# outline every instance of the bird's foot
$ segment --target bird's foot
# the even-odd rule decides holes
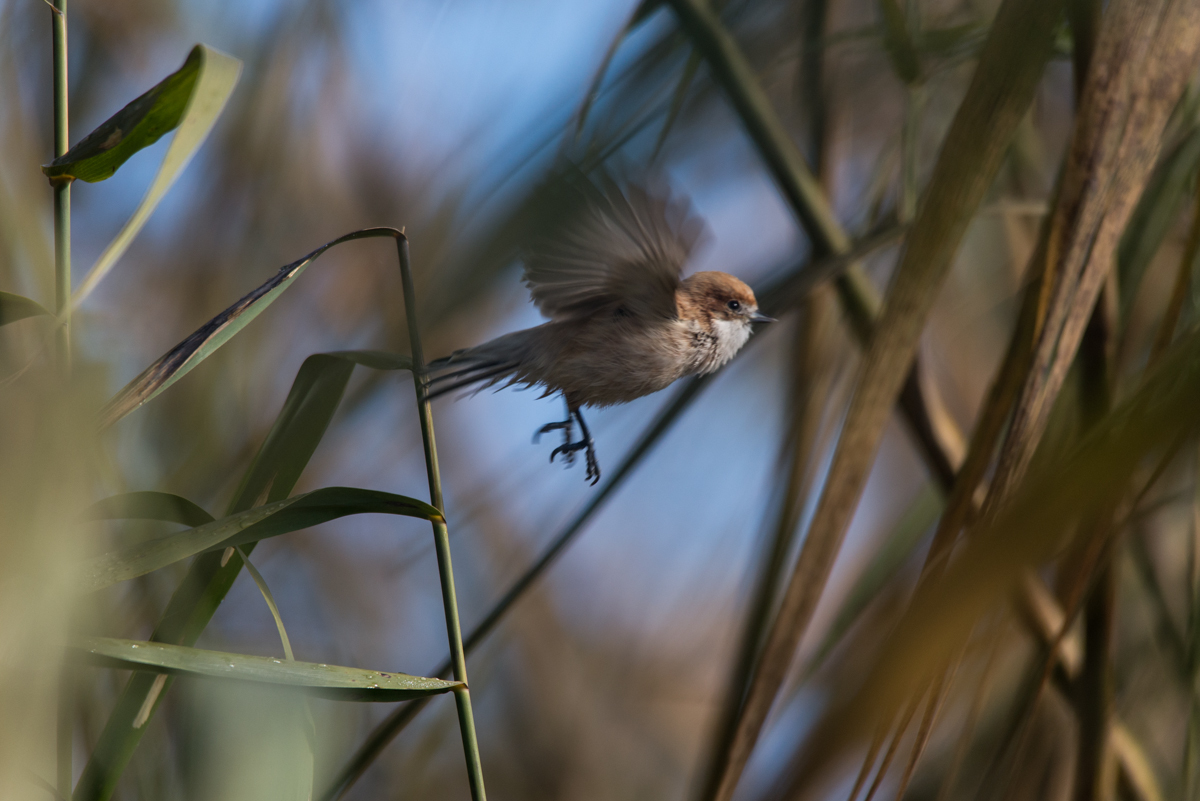
[[[560,451],[564,451],[564,460],[569,465],[574,463],[574,451],[569,449],[573,428],[573,419],[570,417],[563,421],[546,424],[535,432],[533,439],[534,444],[538,443],[542,435],[554,431],[559,430],[563,431],[563,446],[555,450],[555,455]],[[553,454],[550,461],[554,460]]]
[[[587,469],[586,478],[593,486],[600,480],[600,470],[594,448],[594,443],[590,436],[582,440],[572,443],[567,443],[557,448],[551,453],[550,459],[552,463],[558,454],[562,453],[568,464],[572,464],[575,453],[581,450],[585,451]]]

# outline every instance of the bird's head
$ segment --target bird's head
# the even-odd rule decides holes
[[[738,324],[747,328],[754,322],[774,322],[773,318],[760,314],[754,292],[741,280],[724,272],[708,271],[694,274],[682,282],[682,293],[686,298],[685,304],[693,315],[699,318]]]
[[[772,318],[760,314],[754,292],[742,281],[726,273],[713,271],[696,273],[682,282],[678,298],[681,318],[692,321],[708,331],[715,338],[717,345],[711,362],[705,369],[714,369],[729,360],[749,339],[753,322],[773,322]]]

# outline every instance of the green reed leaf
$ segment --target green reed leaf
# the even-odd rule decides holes
[[[86,516],[95,519],[140,519],[155,520],[178,523],[191,527],[197,527],[213,522],[215,518],[202,508],[188,499],[170,493],[151,491],[138,491],[108,497],[95,503],[85,512]]]
[[[408,700],[448,692],[459,686],[458,682],[397,673],[205,650],[161,643],[98,637],[83,637],[69,646],[69,655],[77,661],[102,667],[204,678],[265,684],[341,701],[392,702]]]
[[[81,573],[80,590],[85,593],[145,574],[203,552],[249,543],[310,527],[348,515],[374,513],[408,516],[439,521],[441,516],[437,509],[419,500],[380,491],[340,487],[329,487],[264,505],[175,534],[140,543],[86,560]]]
[[[54,316],[49,311],[34,301],[21,295],[5,292],[0,292],[0,327],[26,318],[45,315]]]
[[[126,386],[100,411],[100,426],[107,427],[155,397],[189,372],[239,332],[279,297],[312,262],[330,248],[338,244],[359,239],[396,235],[394,229],[376,228],[356,231],[329,242],[300,259],[283,267],[271,278],[210,320],[149,367]]]

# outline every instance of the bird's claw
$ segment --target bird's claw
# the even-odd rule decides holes
[[[561,453],[567,466],[573,466],[576,452],[585,450],[587,470],[586,477],[594,486],[600,479],[600,471],[594,448],[594,442],[580,412],[568,404],[566,421],[547,423],[535,433],[533,440],[536,444],[541,435],[556,430],[563,430],[563,444],[551,452],[549,460],[552,464]],[[576,442],[571,442],[574,421],[579,423],[582,438]]]
[[[573,419],[569,416],[568,419],[560,422],[554,422],[546,424],[535,432],[533,440],[535,445],[539,442],[541,435],[560,429],[563,433],[563,446],[555,450],[550,457],[551,463],[559,452],[564,452],[564,461],[569,465],[574,464],[574,451],[568,448],[571,444],[571,438],[573,430]]]
[[[590,483],[593,487],[600,479],[600,470],[591,442],[586,452],[587,473],[585,479],[591,479]]]
[[[565,444],[554,449],[550,456],[551,464],[560,453],[564,455],[565,460],[568,465],[573,464],[575,453],[581,450],[585,451],[587,469],[586,478],[594,486],[600,479],[600,470],[594,449],[594,444],[592,440],[588,439],[577,442]]]
[[[570,418],[564,421],[548,423],[537,430],[533,437],[533,443],[537,445],[542,435],[557,430],[563,430],[565,434],[565,444],[569,444],[573,421]]]

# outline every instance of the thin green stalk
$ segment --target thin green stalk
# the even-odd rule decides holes
[[[71,278],[70,241],[70,179],[53,181],[54,199],[55,278],[55,307],[59,325],[56,337],[56,345],[60,367],[65,372],[69,370],[70,354],[69,334]],[[66,18],[67,0],[52,0],[53,92],[54,120],[54,152],[56,158],[66,153],[69,145],[68,114],[68,67]]]
[[[59,325],[56,335],[56,349],[59,368],[65,376],[70,368],[69,336],[70,264],[70,179],[53,184],[54,198],[54,224],[56,311],[59,317]],[[53,64],[54,150],[55,158],[67,152],[69,140],[68,117],[68,70],[66,12],[66,0],[53,0],[51,8]],[[64,663],[59,681],[56,745],[56,781],[58,794],[64,798],[71,797],[73,773],[72,757],[73,741],[73,672]]]
[[[444,518],[432,523],[454,676],[464,686],[454,691],[472,798],[476,801],[482,801],[486,798],[479,750],[469,693],[465,657],[452,570],[448,531]],[[414,380],[432,505],[444,512],[444,503],[429,400],[427,393],[427,380],[416,314],[415,295],[410,266],[408,239],[401,233],[396,239],[398,250],[410,344]]]

